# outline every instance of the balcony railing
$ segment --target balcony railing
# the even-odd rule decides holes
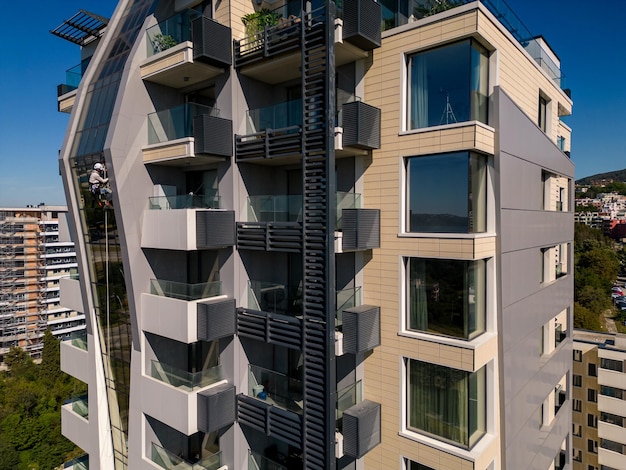
[[[555,348],[563,341],[565,340],[567,336],[567,332],[563,331],[563,327],[560,323],[555,326]]]
[[[196,372],[189,372],[173,366],[155,360],[151,360],[151,377],[165,383],[177,388],[182,388],[188,391],[192,391],[197,389],[206,387],[222,380],[222,369],[220,365]]]
[[[217,453],[193,463],[186,460],[174,453],[152,442],[151,447],[151,460],[156,464],[162,468],[170,470],[217,470],[222,466],[221,461],[221,452]]]
[[[88,66],[92,57],[87,58],[80,63],[66,70],[66,76],[65,83],[58,86],[58,96],[62,96],[62,95],[74,90],[77,89]]]
[[[343,414],[346,410],[355,405],[363,400],[362,393],[362,382],[360,380],[341,390],[337,391],[336,425],[337,426],[337,430],[342,431],[343,418]]]
[[[255,280],[250,280],[248,288],[248,308],[254,310],[277,314],[289,315],[294,316],[302,313],[302,291],[301,283],[297,285],[287,285]]]
[[[220,209],[220,197],[216,195],[211,196],[207,195],[200,195],[186,194],[188,195],[167,196],[149,197],[149,209],[152,210],[189,209]]]
[[[303,409],[302,382],[300,379],[290,377],[285,374],[280,373],[251,364],[249,365],[248,388],[248,396],[267,402],[282,409],[301,414]]]
[[[172,108],[152,113],[148,115],[148,144],[157,144],[167,142],[174,140],[193,136],[193,127],[194,117],[202,115],[206,115],[214,117],[219,117],[219,109],[212,107],[195,103],[187,103]]]
[[[201,16],[200,13],[194,10],[185,10],[146,30],[147,44],[147,58],[177,45],[183,42],[192,40],[191,33],[191,24],[192,20]]]
[[[71,345],[80,349],[86,351],[88,350],[87,341],[87,335],[85,330],[71,333],[68,339]]]
[[[87,453],[81,456],[64,463],[63,468],[73,470],[89,470],[89,457]]]
[[[561,388],[562,387],[557,387],[555,390],[555,415],[556,415],[566,400],[566,391]]]
[[[256,452],[249,450],[248,463],[248,470],[288,470],[288,468]]]
[[[214,281],[210,282],[193,284],[178,282],[163,280],[151,279],[151,288],[150,293],[156,295],[188,301],[203,299],[221,295],[221,281]]]
[[[340,327],[343,323],[343,314],[344,310],[361,305],[361,286],[357,287],[340,290],[336,292],[337,299],[336,320],[336,326]]]
[[[71,407],[73,412],[82,417],[88,420],[89,411],[87,394],[76,396],[70,399],[65,403],[71,403]]]
[[[259,133],[268,130],[282,130],[286,132],[296,132],[302,124],[302,101],[298,99],[284,102],[260,108],[248,110],[246,113],[246,134],[252,134]]]

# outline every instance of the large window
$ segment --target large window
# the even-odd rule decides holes
[[[486,260],[471,261],[436,259],[408,258],[407,310],[408,314],[407,325],[409,330],[440,334],[467,339],[471,339],[485,331],[485,304]]]
[[[487,51],[475,41],[469,39],[464,41],[415,54],[408,58],[408,110],[407,129],[416,129],[476,120],[487,123],[488,97],[488,58]]]
[[[455,152],[407,158],[407,231],[412,232],[441,233],[474,233],[486,231],[486,202],[487,196],[486,157],[469,152]]]
[[[407,425],[409,429],[433,435],[468,448],[472,447],[485,433],[486,412],[485,408],[486,396],[486,388],[485,367],[473,373],[410,359],[408,361]]]

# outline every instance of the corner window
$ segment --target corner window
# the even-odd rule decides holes
[[[488,52],[474,40],[467,40],[415,54],[408,57],[408,101],[407,105],[408,113],[406,126],[409,130],[476,120],[487,123],[488,113]]]
[[[478,233],[486,231],[487,196],[486,157],[469,152],[455,152],[407,158],[407,216],[407,231],[426,233]]]
[[[485,367],[476,372],[472,373],[410,359],[407,362],[408,371],[407,398],[407,427],[412,430],[429,434],[470,449],[485,434],[486,408],[486,380]]]
[[[408,258],[407,293],[407,326],[409,330],[445,335],[465,339],[472,339],[485,331],[486,260],[473,261],[436,259]]]

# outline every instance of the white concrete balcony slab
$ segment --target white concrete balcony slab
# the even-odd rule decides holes
[[[89,354],[87,348],[87,344],[86,337],[82,338],[78,337],[67,340],[61,342],[60,347],[60,352],[61,370],[66,373],[85,383],[89,383],[89,375],[90,367]]]
[[[62,306],[78,312],[84,313],[85,311],[82,295],[80,283],[79,279],[65,278],[59,279],[60,295],[60,302]]]
[[[86,452],[90,453],[90,436],[88,416],[86,412],[88,408],[86,401],[78,399],[65,404],[61,407],[62,434]]]

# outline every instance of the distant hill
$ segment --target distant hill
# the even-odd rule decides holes
[[[585,185],[589,184],[593,181],[596,181],[604,179],[611,180],[618,182],[626,182],[626,169],[622,169],[624,170],[620,170],[603,173],[598,174],[576,180],[576,184],[580,184]]]

